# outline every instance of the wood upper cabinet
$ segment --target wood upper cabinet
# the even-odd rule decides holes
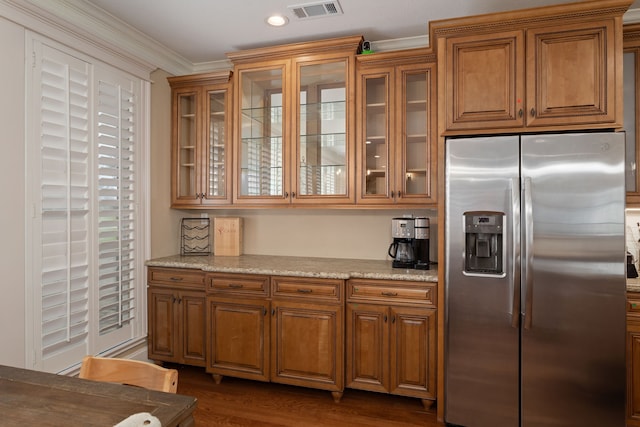
[[[149,282],[148,293],[148,324],[149,332],[148,353],[151,360],[179,363],[197,366],[205,366],[205,345],[206,341],[205,322],[205,306],[204,273],[198,271],[173,269],[149,268],[148,273]]]
[[[356,107],[358,119],[356,142],[357,154],[357,203],[362,205],[415,204],[434,204],[436,199],[436,158],[437,154],[435,140],[436,96],[435,55],[428,49],[415,49],[404,51],[357,56],[357,86],[356,91],[358,95]]]
[[[325,203],[338,204],[354,203],[354,94],[355,54],[359,51],[362,37],[358,36],[229,53],[229,57],[234,64],[234,82],[235,92],[234,107],[235,127],[234,146],[235,168],[234,205],[272,205]]]
[[[181,208],[196,208],[230,204],[232,193],[231,188],[232,180],[229,174],[231,167],[231,106],[232,96],[230,80],[230,72],[220,72],[167,78],[172,88],[172,184],[171,193],[172,207]]]
[[[347,353],[346,387],[421,398],[425,407],[431,407],[436,397],[436,284],[419,282],[396,282],[354,279],[347,282],[347,297],[346,330]]]
[[[441,132],[451,135],[477,132],[536,131],[607,128],[619,128],[622,124],[622,15],[631,2],[624,0],[606,0],[601,2],[586,2],[434,22],[431,26],[432,34],[437,40],[439,71],[439,92],[444,94],[439,106],[442,112]]]
[[[446,53],[440,55],[439,60],[446,61],[443,78],[446,82],[445,90],[446,106],[444,113],[447,130],[459,130],[490,128],[521,127],[524,123],[524,37],[522,31],[510,31],[494,34],[466,35],[446,38],[444,47]]]
[[[626,134],[626,154],[625,158],[626,186],[626,201],[628,207],[640,207],[640,175],[638,171],[638,165],[640,161],[640,151],[638,147],[640,140],[640,121],[638,117],[640,110],[640,88],[638,84],[640,77],[640,24],[631,24],[624,27],[624,52],[623,56],[624,72],[623,80],[624,114],[624,130]]]

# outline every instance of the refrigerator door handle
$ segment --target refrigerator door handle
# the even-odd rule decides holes
[[[512,305],[511,309],[512,321],[512,328],[520,328],[520,303],[521,299],[520,286],[520,201],[520,183],[519,178],[513,178],[511,182],[511,202],[512,234],[513,256],[512,261]]]
[[[525,298],[524,307],[524,329],[531,329],[532,325],[533,286],[533,258],[532,254],[533,238],[533,215],[532,192],[532,185],[530,176],[524,179],[524,228],[524,263],[523,278]]]

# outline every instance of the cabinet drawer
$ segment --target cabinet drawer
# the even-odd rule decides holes
[[[627,314],[635,315],[640,316],[640,299],[627,299]]]
[[[419,303],[435,307],[437,299],[435,283],[425,282],[391,281],[377,281],[357,280],[349,280],[347,284],[347,301],[377,301],[385,303],[409,303],[414,304]]]
[[[207,276],[207,292],[232,295],[233,294],[247,296],[252,296],[267,297],[269,293],[269,276],[253,275],[231,274],[223,274],[215,273]]]
[[[199,288],[204,288],[204,283],[205,273],[200,270],[195,270],[172,268],[149,268],[148,273],[148,281],[157,284],[168,284],[173,286],[180,285]]]
[[[306,300],[318,300],[338,302],[342,301],[344,281],[339,279],[317,279],[305,278],[283,277],[271,277],[272,297],[302,298]]]

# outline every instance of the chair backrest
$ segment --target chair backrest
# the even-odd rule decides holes
[[[178,380],[178,370],[165,368],[151,363],[129,359],[96,357],[92,356],[85,356],[82,363],[79,376],[80,378],[106,382],[110,382],[131,385],[164,392],[176,393]]]

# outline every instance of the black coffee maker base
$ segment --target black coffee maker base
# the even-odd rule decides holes
[[[413,261],[409,262],[406,262],[394,260],[392,263],[392,267],[395,268],[413,269],[415,264]]]
[[[414,269],[419,270],[429,270],[430,268],[430,263],[420,262],[416,262],[414,266]]]

